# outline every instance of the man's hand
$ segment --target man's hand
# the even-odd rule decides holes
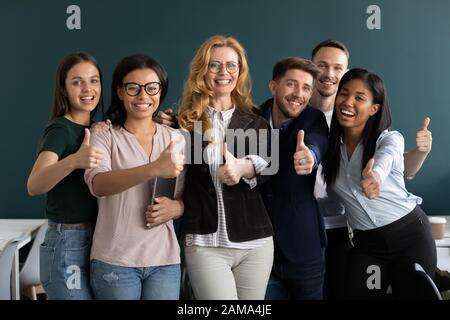
[[[297,137],[297,142],[296,151],[293,156],[294,160],[294,168],[298,176],[299,175],[307,175],[311,173],[313,169],[314,165],[314,158],[309,149],[304,143],[304,130],[299,130]]]

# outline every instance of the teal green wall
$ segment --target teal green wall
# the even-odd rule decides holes
[[[270,79],[273,63],[281,57],[295,55],[307,57],[315,44],[329,38],[341,39],[349,47],[351,54],[350,65],[368,68],[381,75],[386,82],[394,117],[394,127],[404,135],[408,150],[414,147],[415,133],[425,116],[432,117],[430,128],[433,132],[433,150],[422,170],[413,182],[408,182],[409,190],[424,198],[423,208],[430,214],[450,214],[450,205],[446,200],[450,193],[450,167],[448,163],[450,138],[447,128],[450,115],[450,0],[391,0],[387,1],[344,0],[336,1],[314,0],[214,0],[106,1],[102,0],[88,1],[37,0],[33,1],[7,0],[0,3],[0,73],[0,85],[3,147],[0,158],[1,170],[0,217],[40,217],[44,215],[45,197],[28,197],[26,189],[26,182],[35,158],[36,144],[47,121],[56,66],[64,55],[76,50],[88,51],[96,57],[103,69],[106,105],[109,100],[110,77],[115,64],[125,55],[141,52],[154,56],[167,68],[171,81],[166,107],[179,99],[190,61],[197,47],[208,37],[214,34],[234,35],[247,49],[254,85],[255,103],[262,103],[269,95],[267,84]],[[81,9],[81,30],[70,31],[66,27],[66,7],[76,3]],[[366,9],[373,3],[381,8],[381,30],[368,30]]]

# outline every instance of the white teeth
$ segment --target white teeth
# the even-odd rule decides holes
[[[133,105],[138,109],[143,110],[147,110],[150,106],[150,104],[146,103],[138,103]]]
[[[287,98],[286,99],[289,104],[292,104],[296,106],[300,106],[301,104],[300,102],[295,99]]]
[[[355,114],[352,112],[345,110],[341,110],[341,113],[346,116],[351,116],[352,118]]]
[[[232,81],[230,80],[216,80],[215,82],[221,85],[226,85],[230,83]]]
[[[87,100],[93,100],[94,98],[94,96],[88,96],[84,97],[79,98],[84,101]]]

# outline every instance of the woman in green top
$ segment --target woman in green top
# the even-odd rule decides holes
[[[89,258],[92,232],[98,210],[96,200],[90,193],[84,181],[84,169],[97,167],[103,158],[100,150],[90,145],[90,134],[89,127],[93,116],[101,99],[101,71],[95,59],[87,53],[79,52],[67,55],[57,68],[53,100],[49,123],[44,132],[39,145],[37,158],[27,182],[28,191],[31,196],[47,194],[46,213],[50,224],[40,251],[40,270],[41,280],[49,299],[92,299],[89,283]]]

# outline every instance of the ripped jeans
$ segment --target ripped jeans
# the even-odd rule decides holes
[[[180,280],[181,273],[179,264],[168,265],[138,268],[118,266],[97,260],[91,260],[91,286],[96,299],[105,300],[179,300]]]

